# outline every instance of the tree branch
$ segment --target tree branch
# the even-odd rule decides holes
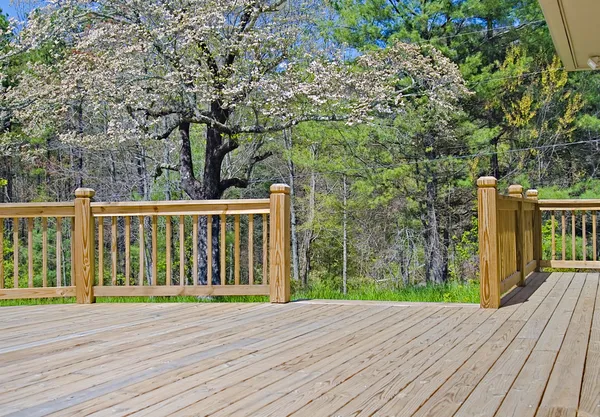
[[[157,164],[155,171],[153,175],[153,179],[155,180],[160,177],[163,173],[164,170],[167,170],[179,172],[180,170],[180,165],[177,165],[162,163],[158,165]]]
[[[266,152],[266,153],[252,157],[247,168],[246,174],[245,178],[230,178],[222,180],[220,184],[220,189],[221,193],[225,192],[229,188],[233,187],[242,188],[247,188],[251,177],[254,166],[258,163],[268,158],[274,154],[270,151]]]

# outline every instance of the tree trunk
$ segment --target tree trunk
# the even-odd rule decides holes
[[[293,145],[291,132],[285,131],[283,135],[286,149],[288,152],[287,162],[289,175],[290,195],[291,204],[290,206],[291,228],[292,261],[293,279],[297,282],[299,279],[299,264],[298,243],[297,224],[295,186],[295,166],[292,157],[292,153]]]
[[[181,147],[180,166],[181,186],[191,199],[198,200],[218,199],[222,197],[221,182],[221,166],[223,159],[221,148],[223,142],[221,133],[214,129],[207,126],[206,135],[206,143],[204,175],[204,180],[202,184],[195,177],[190,138],[190,124],[184,121],[179,127]],[[200,283],[207,283],[207,218],[203,216],[199,220],[198,253],[198,274]],[[220,283],[220,241],[220,222],[218,216],[213,216],[212,241],[212,257],[213,261],[212,268],[212,283],[215,285]]]
[[[347,254],[347,178],[345,174],[343,176],[343,269],[342,273],[343,285],[343,295],[347,294],[347,261],[348,263]]]
[[[444,263],[444,248],[440,240],[440,229],[435,204],[437,196],[437,185],[435,179],[427,181],[426,188],[426,211],[425,234],[426,256],[426,282],[441,283],[446,282],[446,277]]]
[[[313,168],[311,170],[311,174],[309,196],[309,200],[308,217],[305,222],[310,226],[305,230],[302,246],[302,250],[303,262],[301,263],[302,267],[302,282],[303,286],[308,286],[308,279],[311,268],[311,245],[315,238],[314,225],[316,206],[316,202],[315,198],[316,194],[316,174]],[[311,146],[311,152],[313,159],[316,159],[316,150],[314,146]]]

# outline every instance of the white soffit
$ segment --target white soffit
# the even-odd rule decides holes
[[[579,70],[589,70],[588,61],[590,57],[600,56],[600,0],[539,0],[555,46],[565,68],[570,71]]]

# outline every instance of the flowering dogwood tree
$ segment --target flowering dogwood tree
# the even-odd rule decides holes
[[[379,113],[398,111],[406,97],[413,95],[426,96],[434,106],[452,106],[465,89],[457,68],[437,51],[399,43],[387,49],[360,56],[350,65],[334,52],[327,50],[316,32],[315,19],[319,5],[281,0],[161,0],[150,2],[143,0],[56,0],[30,14],[28,23],[19,36],[22,43],[29,46],[52,42],[64,46],[54,65],[38,64],[29,66],[13,93],[14,97],[32,104],[20,110],[18,117],[31,132],[53,125],[64,140],[91,146],[110,146],[115,143],[142,138],[165,138],[178,133],[180,141],[180,162],[163,168],[179,170],[183,190],[193,199],[217,199],[231,186],[247,186],[248,176],[222,179],[222,164],[226,155],[238,148],[243,140],[282,130],[305,121],[340,121],[359,123]],[[190,140],[190,127],[195,124],[204,125],[206,141],[202,176],[195,175]],[[261,152],[260,139],[254,139],[256,146],[245,171],[270,154]],[[94,128],[82,129],[83,121]]]
[[[192,199],[219,199],[229,187],[246,187],[254,165],[270,155],[262,146],[263,136],[308,121],[343,121],[350,124],[361,123],[379,115],[398,113],[407,99],[418,96],[426,105],[450,111],[466,90],[456,66],[434,49],[400,43],[347,61],[340,52],[329,48],[318,33],[317,18],[322,5],[298,0],[56,0],[32,13],[18,37],[22,48],[49,47],[57,53],[52,64],[38,62],[29,66],[11,93],[13,100],[30,103],[17,111],[17,117],[30,134],[53,128],[63,141],[72,142],[78,146],[113,147],[123,142],[171,138],[177,134],[179,139],[179,162],[174,165],[161,164],[161,168],[179,171],[181,187]],[[240,176],[223,178],[223,161],[243,143],[252,144]],[[190,132],[193,125],[203,125],[205,134],[203,171],[200,176],[195,169]],[[200,232],[200,279],[205,280],[206,235]],[[219,223],[213,222],[214,256],[218,258]]]

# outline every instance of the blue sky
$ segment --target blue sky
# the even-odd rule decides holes
[[[15,9],[11,6],[10,1],[11,0],[0,0],[0,8],[4,14],[8,14],[10,16],[16,17],[16,13]]]

